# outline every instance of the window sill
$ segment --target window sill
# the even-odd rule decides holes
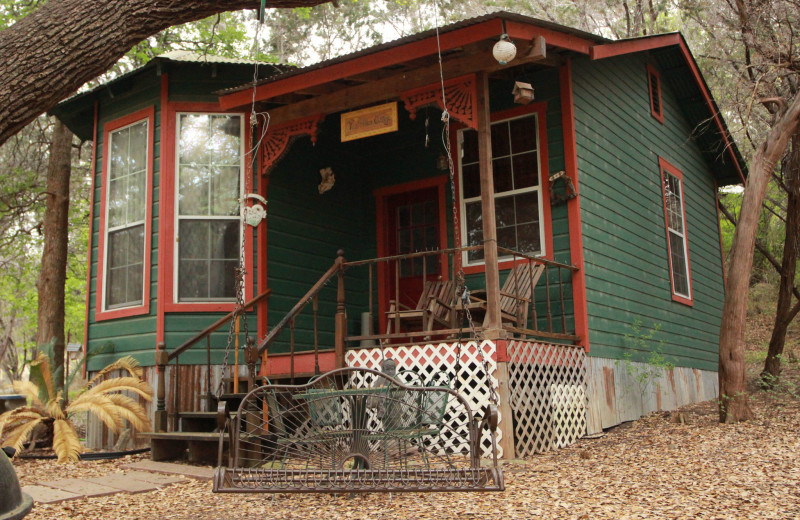
[[[104,311],[97,311],[95,315],[95,322],[99,322],[109,320],[135,316],[144,315],[149,314],[149,305],[145,304],[134,307],[130,307],[115,309]]]
[[[675,302],[691,307],[693,307],[693,299],[688,298],[684,297],[674,294],[672,294],[672,300]]]
[[[234,310],[235,302],[209,302],[205,303],[199,302],[167,303],[163,306],[165,312],[219,312],[230,312]]]

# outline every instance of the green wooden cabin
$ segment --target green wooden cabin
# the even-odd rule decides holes
[[[514,421],[501,421],[505,454],[519,455],[563,444],[532,439],[526,421],[540,421],[565,405],[580,408],[573,438],[657,410],[716,397],[718,335],[725,286],[716,197],[718,187],[743,182],[746,169],[682,35],[676,33],[617,41],[511,13],[485,15],[300,69],[173,52],[107,84],[64,101],[52,111],[82,139],[95,142],[86,343],[90,352],[104,349],[88,363],[91,372],[124,355],[133,355],[146,367],[150,381],[163,384],[157,409],[175,416],[207,407],[221,380],[236,363],[241,374],[249,372],[244,353],[237,350],[231,320],[224,320],[236,307],[236,267],[244,258],[242,302],[256,301],[239,320],[238,347],[245,346],[245,327],[260,353],[250,363],[271,379],[302,379],[347,363],[373,366],[388,351],[428,371],[454,361],[436,358],[435,349],[479,338],[492,362],[492,380],[501,393],[501,413],[514,415]],[[448,289],[486,290],[486,304],[471,303],[474,331],[461,312],[440,315],[433,332],[391,314],[393,301],[414,308],[426,286],[452,281]],[[544,265],[541,277],[532,289],[509,283],[521,271],[511,267]],[[253,193],[266,199],[266,218],[255,227],[242,223],[243,206],[262,206]],[[516,44],[516,57],[502,65],[492,56],[502,33]],[[502,291],[513,285],[526,301],[504,319]],[[513,402],[508,390],[546,396],[546,411],[526,402]],[[460,378],[485,378],[474,359]],[[179,429],[178,422],[157,414],[156,428]],[[99,428],[90,436],[96,445],[110,440]],[[518,88],[532,86],[532,101]],[[568,390],[569,403],[555,394]]]

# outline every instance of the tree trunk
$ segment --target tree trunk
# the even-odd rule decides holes
[[[168,27],[194,21],[225,11],[260,8],[259,0],[55,0],[45,2],[34,12],[0,33],[0,77],[4,78],[0,85],[0,145],[36,117],[51,108],[65,97],[107,70],[136,44]],[[267,7],[308,7],[324,3],[328,0],[266,0]]]
[[[749,282],[760,211],[770,175],[784,152],[791,137],[796,133],[800,116],[800,95],[798,95],[784,113],[773,125],[765,141],[757,150],[752,160],[747,183],[744,192],[739,221],[735,231],[733,242],[729,256],[730,260],[721,324],[719,350],[719,392],[720,396],[719,415],[721,422],[733,422],[747,420],[752,417],[746,390],[746,378],[744,354],[744,335]]]
[[[38,314],[37,347],[53,341],[53,371],[55,378],[55,389],[63,389],[64,377],[63,370],[59,371],[58,367],[63,367],[64,357],[65,288],[67,260],[69,195],[71,168],[72,133],[60,120],[56,119],[50,147],[47,177],[47,191],[45,215],[43,224],[44,244],[40,272],[38,282]]]
[[[800,135],[795,134],[792,139],[792,150],[786,170],[788,174],[785,182],[787,190],[787,211],[785,227],[785,240],[781,270],[781,275],[775,322],[761,379],[762,386],[767,389],[772,388],[779,378],[781,370],[781,359],[784,349],[788,326],[795,317],[800,306],[791,309],[798,251],[800,244]]]

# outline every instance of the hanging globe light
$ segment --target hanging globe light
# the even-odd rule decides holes
[[[514,43],[510,41],[508,34],[503,34],[493,47],[492,53],[494,57],[501,65],[505,65],[514,59],[516,55],[516,47]]]

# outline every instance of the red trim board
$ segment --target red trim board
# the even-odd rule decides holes
[[[576,334],[581,338],[578,342],[588,353],[590,346],[589,342],[588,309],[586,286],[584,253],[582,239],[582,225],[581,220],[579,175],[577,161],[577,151],[572,83],[571,59],[567,59],[559,69],[560,90],[564,155],[566,173],[571,179],[577,196],[567,202],[570,242],[570,255],[572,264],[580,268],[573,273],[572,280],[574,315]]]
[[[659,166],[662,190],[662,201],[664,206],[665,228],[667,235],[667,254],[669,262],[669,269],[672,300],[689,306],[693,306],[693,299],[694,293],[692,283],[688,228],[686,220],[686,188],[682,172],[678,168],[671,164],[661,157],[659,157]],[[675,293],[674,281],[672,275],[673,271],[671,248],[669,237],[669,220],[667,209],[666,194],[664,190],[664,170],[679,179],[681,183],[681,196],[684,231],[684,238],[686,249],[686,262],[690,299]]]
[[[152,224],[153,169],[154,129],[154,107],[150,106],[107,123],[103,126],[104,144],[103,162],[101,168],[101,185],[100,216],[96,287],[95,322],[125,317],[140,315],[149,313]],[[106,225],[108,170],[110,155],[110,140],[109,136],[111,132],[142,120],[146,120],[148,124],[148,131],[146,181],[147,191],[146,195],[144,225],[144,249],[143,298],[142,304],[113,310],[103,310],[103,294],[105,278],[105,238]]]
[[[292,359],[294,356],[294,369],[296,374],[306,373],[306,374],[315,372],[314,352],[305,352],[303,353],[297,353],[293,356],[289,354],[276,354],[270,355],[266,363],[266,370],[264,374],[268,377],[272,377],[276,375],[286,375],[291,373]],[[335,356],[333,351],[319,352],[319,364],[320,372],[324,373],[335,369]]]
[[[649,64],[646,65],[651,114],[654,118],[662,124],[664,123],[663,105],[662,84],[660,74],[654,67]],[[652,81],[655,76],[657,83],[658,111],[656,111],[655,102],[653,95],[653,88]]]
[[[88,239],[87,258],[87,276],[85,300],[85,312],[84,331],[83,352],[85,360],[88,349],[88,340],[90,301],[91,275],[92,241],[93,232],[94,200],[96,171],[98,116],[98,101],[94,100],[93,119],[91,174],[91,192],[89,210],[90,210],[89,217],[90,231]],[[83,376],[86,376],[87,364],[83,363]]]
[[[163,195],[168,192],[165,173],[167,168],[164,151],[164,146],[168,141],[169,135],[165,121],[165,113],[169,100],[169,85],[168,74],[162,73],[161,79],[160,102],[159,110],[161,123],[160,130],[160,143],[159,172],[159,215],[165,215],[168,198]],[[156,348],[165,341],[165,311],[164,306],[166,299],[164,276],[158,276],[157,283],[157,312],[156,331],[157,341]],[[163,275],[164,271],[167,236],[164,232],[164,221],[159,218],[158,253],[158,259],[159,273]]]

